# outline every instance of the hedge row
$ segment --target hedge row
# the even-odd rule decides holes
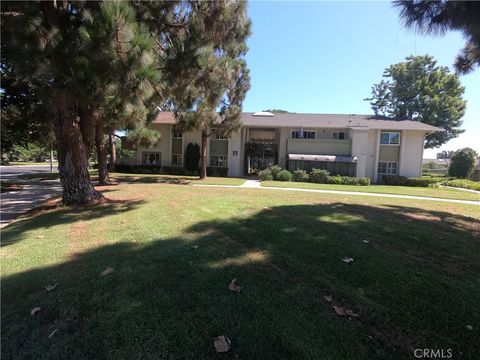
[[[181,167],[171,166],[149,165],[143,164],[139,165],[116,164],[116,172],[127,173],[149,174],[153,174],[158,173],[158,174],[179,175],[193,175],[193,173],[188,172],[185,168]],[[226,177],[228,172],[228,167],[207,167],[207,176],[218,177]]]
[[[442,185],[446,186],[450,186],[452,187],[468,189],[473,190],[480,191],[480,182],[478,182],[470,180],[462,179],[457,179],[455,180],[450,180],[444,181],[443,180]]]
[[[310,173],[308,173],[304,170],[298,169],[291,173],[290,171],[282,169],[279,165],[274,165],[259,172],[259,177],[261,181],[271,180],[284,181],[307,182],[317,183],[332,184],[355,185],[361,185],[365,186],[370,184],[370,178],[360,178],[344,176],[331,176],[327,170],[321,169],[312,169]]]

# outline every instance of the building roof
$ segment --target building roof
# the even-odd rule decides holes
[[[444,131],[443,129],[416,121],[408,120],[390,120],[380,117],[371,115],[323,114],[289,113],[276,113],[265,115],[262,113],[254,113],[246,112],[242,114],[241,120],[244,126],[255,127],[292,127],[315,128],[341,128],[364,129],[395,130],[420,130],[428,132],[433,132]],[[152,123],[157,124],[176,124],[173,112],[159,112]]]

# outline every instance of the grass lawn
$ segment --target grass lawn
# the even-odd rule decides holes
[[[138,174],[116,173],[110,173],[110,178],[115,181],[134,183],[158,183],[179,184],[183,184],[185,185],[199,183],[197,184],[220,185],[240,185],[244,183],[246,179],[227,177],[208,177],[206,180],[200,181],[198,176],[182,176],[172,175],[150,174]],[[59,178],[59,172],[54,173],[40,173],[24,174],[17,176],[21,179],[26,180],[50,180]],[[93,180],[96,180],[97,170],[90,171]]]
[[[212,338],[224,334],[232,340],[232,349],[223,359],[412,359],[414,348],[453,349],[453,358],[476,359],[480,358],[480,228],[478,206],[397,199],[247,189],[205,188],[164,184],[124,184],[101,188],[112,201],[102,205],[69,209],[61,207],[15,222],[2,231],[2,359],[39,358],[108,359],[216,359]],[[332,304],[352,310],[358,317],[338,316],[332,309]],[[229,292],[228,285],[234,277],[242,288],[239,294]],[[115,271],[103,277],[99,273],[110,267]],[[44,287],[58,282],[57,288],[48,292]],[[29,313],[35,306],[42,309],[33,316]],[[350,256],[355,260],[348,265],[342,259]],[[332,295],[331,304],[324,298]]]
[[[480,195],[475,193],[466,191],[449,188],[442,188],[419,187],[401,186],[379,185],[360,186],[350,185],[321,184],[302,182],[263,181],[262,181],[260,186],[270,187],[299,188],[324,190],[345,191],[365,192],[416,196],[433,197],[449,199],[467,200],[480,201]]]

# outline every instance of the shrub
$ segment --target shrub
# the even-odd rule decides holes
[[[440,182],[439,178],[433,177],[419,177],[417,178],[410,178],[406,179],[405,184],[406,186],[421,187],[432,187],[437,186]]]
[[[366,186],[370,184],[370,179],[368,178],[360,178],[345,176],[329,176],[328,179],[328,183],[330,184],[347,185],[351,185]]]
[[[287,170],[281,170],[277,175],[277,180],[280,181],[291,181],[292,179],[292,174]]]
[[[269,168],[271,172],[272,176],[274,180],[278,180],[277,177],[278,173],[282,171],[283,169],[278,165],[271,165]]]
[[[292,175],[293,175],[293,181],[298,182],[308,182],[309,180],[309,174],[304,170],[298,169],[294,171]]]
[[[475,165],[475,160],[478,155],[473,149],[469,148],[462,148],[464,149],[457,150],[452,157],[448,171],[448,175],[459,178],[467,178],[473,173]]]
[[[442,181],[442,185],[473,190],[480,191],[480,183],[475,181],[463,179],[458,179],[454,180]]]
[[[314,183],[327,183],[328,181],[329,173],[328,171],[323,169],[319,169],[313,168],[310,173],[309,176],[310,181]]]
[[[382,178],[383,184],[388,185],[393,185],[402,186],[406,184],[407,178],[403,176],[393,175],[383,175]]]
[[[186,173],[185,168],[176,166],[163,166],[162,168],[162,172],[169,175],[185,175]]]
[[[260,171],[258,175],[260,180],[263,181],[273,180],[273,176],[271,171],[270,168],[266,168],[266,169]]]
[[[218,177],[227,177],[228,175],[228,167],[207,167],[207,176]]]
[[[185,154],[185,167],[187,171],[191,172],[195,172],[198,170],[200,157],[200,148],[198,144],[189,143],[187,146]]]

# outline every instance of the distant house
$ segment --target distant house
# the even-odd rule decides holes
[[[260,112],[256,113],[243,113],[241,119],[243,125],[239,132],[227,139],[221,138],[220,134],[215,134],[209,139],[207,151],[208,156],[207,163],[208,167],[228,168],[228,176],[240,176],[249,174],[274,163],[290,170],[318,168],[328,169],[333,174],[370,178],[374,182],[381,181],[381,175],[400,175],[410,177],[421,176],[421,170],[425,135],[443,130],[423,123],[407,120],[390,120],[366,115],[277,113]],[[150,126],[161,132],[161,140],[151,148],[137,147],[137,157],[128,163],[183,167],[185,150],[188,143],[201,143],[201,132],[191,131],[182,134],[173,132],[175,121],[173,113],[160,112]]]

